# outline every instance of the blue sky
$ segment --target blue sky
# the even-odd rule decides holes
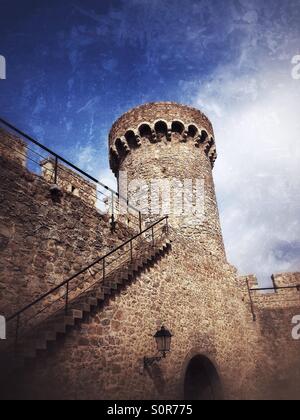
[[[219,156],[215,170],[215,178],[222,223],[229,259],[243,273],[257,273],[262,280],[274,272],[300,270],[299,182],[299,131],[300,80],[292,79],[292,58],[300,52],[300,0],[138,0],[51,0],[0,0],[0,54],[7,58],[7,81],[0,80],[0,114],[44,143],[94,175],[113,185],[113,178],[108,170],[107,147],[107,134],[112,123],[118,116],[132,107],[148,101],[176,101],[199,107],[205,111],[214,123]]]

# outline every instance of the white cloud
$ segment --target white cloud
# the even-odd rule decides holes
[[[262,65],[260,70],[249,76],[244,76],[233,66],[224,67],[214,74],[210,81],[200,86],[194,104],[206,112],[213,120],[219,156],[214,173],[228,258],[243,274],[256,273],[264,284],[273,272],[300,270],[300,222],[299,217],[300,211],[300,122],[299,118],[300,96],[300,83],[292,79],[289,65],[290,60],[270,69],[267,65]]]

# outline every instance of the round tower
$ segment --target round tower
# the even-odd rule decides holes
[[[197,252],[216,256],[222,260],[226,260],[217,204],[212,170],[217,156],[213,128],[208,118],[200,111],[194,108],[170,102],[144,104],[122,115],[114,124],[109,134],[110,164],[111,168],[118,180],[120,193],[128,196],[130,203],[140,207],[145,220],[152,221],[165,214],[169,214],[171,228],[174,234],[183,241],[187,241],[197,247]]]

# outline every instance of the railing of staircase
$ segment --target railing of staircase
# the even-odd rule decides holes
[[[11,316],[7,318],[8,334],[10,338],[14,339],[17,345],[19,339],[34,327],[41,326],[50,318],[63,311],[67,314],[73,303],[89,292],[95,292],[95,290],[102,290],[102,286],[109,286],[117,276],[131,267],[133,267],[137,260],[145,255],[161,243],[168,235],[169,229],[168,220],[168,216],[165,216],[125,242],[107,254],[95,260],[87,266],[58,285]],[[14,324],[14,327],[9,327]]]
[[[25,143],[25,149],[20,148],[16,149],[16,144],[12,141],[1,142],[1,147],[4,147],[19,157],[21,161],[25,162],[29,170],[39,175],[43,175],[43,178],[51,184],[56,185],[71,194],[81,197],[91,205],[95,206],[101,213],[110,213],[112,230],[114,229],[117,218],[120,214],[125,217],[121,220],[126,220],[127,224],[134,230],[141,232],[143,228],[142,215],[140,211],[130,204],[129,200],[73,164],[61,156],[45,146],[7,121],[0,117],[0,126],[6,131],[16,135],[22,139]],[[86,181],[81,184],[80,179]]]

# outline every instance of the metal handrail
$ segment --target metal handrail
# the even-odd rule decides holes
[[[252,318],[254,322],[258,319],[257,318],[255,311],[254,298],[253,300],[252,294],[255,292],[273,292],[277,293],[277,291],[284,290],[292,290],[296,289],[299,293],[300,291],[300,284],[295,285],[281,286],[274,285],[273,287],[251,288],[249,282],[247,278],[246,282],[250,303],[250,307],[252,315]],[[265,296],[274,296],[271,294],[265,294]]]
[[[297,285],[283,286],[265,287],[261,288],[250,288],[251,293],[252,292],[261,291],[271,291],[293,289],[297,289],[297,291],[300,291],[300,284]]]
[[[102,262],[103,264],[103,279],[106,279],[105,269],[106,263],[106,259],[126,246],[130,244],[131,252],[131,256],[132,258],[133,241],[141,237],[146,233],[151,230],[152,244],[155,245],[155,233],[158,232],[154,228],[159,224],[165,221],[166,232],[168,232],[168,215],[159,220],[154,223],[150,226],[123,243],[105,255],[97,259],[93,262],[60,284],[41,296],[12,315],[7,318],[7,324],[14,320],[17,319],[16,334],[16,341],[18,340],[18,336],[20,325],[20,318],[22,314],[27,311],[41,302],[49,296],[54,294],[59,290],[66,286],[67,289],[65,294],[60,297],[65,299],[65,309],[66,313],[68,312],[69,302],[69,292],[72,291],[69,287],[71,281],[80,276],[89,270],[96,265]]]

